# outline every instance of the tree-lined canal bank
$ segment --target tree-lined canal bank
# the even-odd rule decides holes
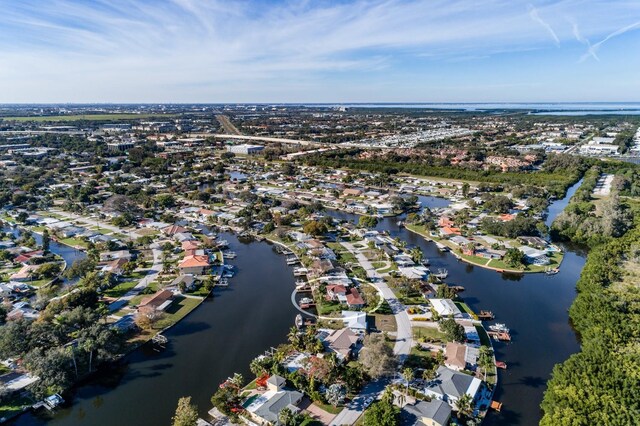
[[[170,340],[167,349],[160,353],[153,351],[148,344],[125,357],[125,366],[107,371],[90,383],[78,388],[70,407],[59,409],[52,418],[24,415],[15,422],[19,425],[45,424],[66,425],[88,424],[97,425],[130,424],[169,424],[179,397],[191,394],[203,417],[211,407],[210,398],[220,383],[234,372],[241,372],[248,377],[250,360],[269,348],[284,342],[297,312],[290,303],[290,294],[294,287],[294,279],[283,255],[278,255],[268,243],[242,243],[232,234],[222,234],[238,257],[232,261],[239,273],[231,280],[228,288],[215,290],[213,299],[208,300],[164,334]]]

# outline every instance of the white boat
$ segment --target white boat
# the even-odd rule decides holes
[[[235,252],[231,251],[226,251],[224,252],[223,253],[224,257],[229,259],[233,259],[237,257],[237,254]]]
[[[297,280],[295,284],[297,288],[298,287],[303,287],[307,285],[307,282],[303,280],[299,279],[300,280]]]
[[[294,268],[293,272],[294,276],[303,276],[307,274],[308,273],[308,269],[307,268],[299,267],[298,268]]]
[[[306,297],[305,297],[300,300],[300,305],[308,305],[313,303],[314,302],[313,299]]]
[[[436,242],[435,243],[439,251],[444,252],[446,252],[450,249],[442,243]]]
[[[509,329],[507,327],[504,323],[494,323],[496,324],[489,325],[489,327],[488,328],[493,331],[500,332],[504,332],[509,333]]]
[[[218,281],[217,285],[224,287],[228,286],[229,283],[227,278],[223,277]]]
[[[545,274],[548,275],[554,275],[558,273],[559,273],[559,268],[553,268],[547,267],[545,270]]]
[[[441,268],[436,271],[438,272],[433,274],[434,276],[435,277],[441,280],[447,278],[448,274],[448,272],[446,269],[442,268]]]
[[[289,265],[294,265],[300,262],[299,261],[297,258],[293,257],[294,258],[287,258],[286,262],[288,266]]]
[[[300,314],[298,314],[295,319],[295,324],[298,329],[302,328],[303,324],[304,326],[304,321],[302,315]]]

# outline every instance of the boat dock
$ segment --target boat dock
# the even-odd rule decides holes
[[[488,335],[495,340],[502,341],[511,341],[511,337],[509,333],[510,332],[502,331],[487,331]]]
[[[478,315],[477,314],[478,319],[483,320],[493,320],[495,317],[492,311],[483,310],[482,309]]]

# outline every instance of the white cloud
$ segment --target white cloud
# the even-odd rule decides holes
[[[191,95],[215,97],[226,89],[271,93],[265,86],[286,88],[286,82],[317,89],[337,75],[363,76],[368,73],[395,72],[414,65],[412,61],[468,62],[478,58],[549,48],[549,36],[556,46],[575,39],[587,46],[589,55],[597,59],[597,51],[610,39],[638,27],[640,23],[628,24],[632,16],[640,16],[640,2],[585,0],[547,1],[537,5],[505,0],[441,0],[423,1],[385,0],[341,2],[291,0],[277,4],[263,2],[216,0],[179,0],[144,2],[133,0],[98,0],[82,3],[66,0],[14,0],[5,2],[0,18],[0,100],[62,100],[83,101],[106,100],[188,100]],[[587,39],[602,40],[591,46]]]
[[[529,4],[528,7],[529,11],[529,15],[531,19],[539,24],[547,31],[554,41],[557,46],[561,45],[560,44],[560,40],[556,33],[551,26],[540,17],[537,9],[533,5]]]

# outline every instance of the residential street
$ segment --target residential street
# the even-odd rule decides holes
[[[400,364],[404,363],[411,350],[413,344],[411,323],[405,307],[396,297],[383,278],[375,269],[369,260],[356,248],[351,243],[341,242],[342,246],[355,255],[359,263],[365,270],[372,283],[388,303],[391,308],[395,318],[397,326],[396,341],[394,348],[394,353],[397,357]],[[332,426],[353,425],[362,414],[366,408],[363,402],[370,397],[378,398],[390,380],[387,378],[383,378],[372,382],[366,385],[357,397],[341,412],[335,417],[331,424]]]
[[[138,284],[121,297],[109,305],[109,312],[115,312],[121,308],[129,301],[138,294],[152,282],[156,279],[158,275],[162,270],[162,250],[154,248],[152,249],[153,257],[153,264],[144,277],[140,280]]]
[[[124,235],[128,235],[131,234],[134,239],[141,236],[135,231],[135,229],[131,231],[118,227],[97,219],[72,213],[67,212],[57,209],[51,209],[50,212],[63,217],[67,220],[71,220],[79,222],[84,224],[88,226],[97,226],[102,229],[106,230],[110,232],[117,233]]]

